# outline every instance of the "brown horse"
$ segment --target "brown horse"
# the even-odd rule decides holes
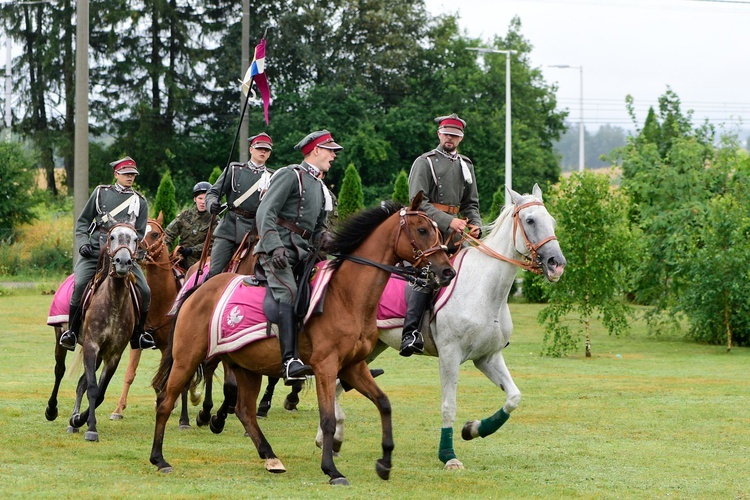
[[[108,385],[117,368],[123,352],[130,339],[135,326],[136,316],[133,299],[136,290],[133,286],[134,280],[131,270],[134,263],[138,238],[135,228],[129,224],[120,223],[113,226],[107,233],[107,246],[99,257],[104,261],[100,269],[107,274],[95,287],[82,324],[82,351],[89,408],[79,415],[76,409],[70,419],[70,426],[77,428],[89,424],[84,438],[88,441],[98,441],[95,410],[103,401]],[[82,387],[80,383],[77,392],[76,407],[82,396]],[[100,363],[104,364],[97,384],[96,371]]]
[[[321,424],[324,433],[321,469],[329,476],[331,484],[349,484],[336,467],[333,458],[333,437],[335,426],[334,399],[337,376],[374,402],[381,416],[383,457],[376,462],[376,471],[382,479],[389,479],[393,444],[390,401],[376,383],[365,361],[377,342],[376,307],[391,272],[406,274],[405,268],[393,266],[404,259],[418,267],[429,266],[429,276],[443,287],[456,275],[439,240],[436,226],[419,208],[422,196],[417,196],[408,210],[391,203],[361,212],[349,218],[337,231],[333,251],[338,257],[323,302],[323,313],[311,317],[299,334],[299,351],[303,361],[312,366],[315,376]],[[177,317],[173,333],[173,359],[164,360],[154,380],[154,388],[160,388],[153,445],[150,460],[161,472],[172,472],[162,453],[165,426],[177,395],[190,380],[207,353],[209,324],[214,307],[233,274],[215,276],[186,298]],[[257,424],[256,403],[263,375],[277,376],[281,369],[280,349],[277,337],[267,337],[221,357],[232,363],[238,383],[237,415],[269,471],[284,473],[285,469]]]
[[[167,315],[175,300],[180,286],[178,275],[180,274],[175,265],[177,258],[170,256],[165,240],[166,235],[162,226],[163,222],[163,215],[160,211],[158,218],[148,220],[147,228],[144,238],[140,243],[140,247],[146,253],[142,264],[151,293],[151,303],[146,321],[146,328],[153,336],[157,347],[163,355],[168,346],[168,338],[172,321],[171,317]],[[110,416],[110,420],[119,420],[123,418],[123,413],[127,406],[127,401],[129,390],[135,378],[138,365],[140,361],[142,350],[138,349],[131,349],[128,366],[125,373],[123,389],[116,408]],[[184,398],[180,423],[181,428],[190,427],[187,411],[186,397]]]

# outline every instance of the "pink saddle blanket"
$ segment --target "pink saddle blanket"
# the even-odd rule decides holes
[[[182,301],[186,292],[195,286],[204,282],[208,274],[210,266],[210,263],[205,264],[202,272],[199,277],[197,272],[190,276],[189,278],[185,279],[170,310],[167,314],[167,316],[174,316],[177,312],[178,306]]]
[[[377,326],[381,329],[402,328],[407,308],[405,297],[407,282],[397,276],[392,275],[387,283],[378,305],[377,314]],[[437,296],[433,309],[433,315],[439,311],[450,297],[453,291],[463,259],[466,253],[466,249],[462,249],[452,257],[452,265],[456,272],[456,276],[449,285],[440,289]]]
[[[72,295],[75,281],[73,273],[71,274],[60,285],[54,295],[49,311],[47,322],[48,326],[59,326],[69,321],[70,300]]]
[[[214,309],[211,320],[209,332],[209,346],[207,357],[235,351],[255,341],[268,337],[268,321],[263,310],[263,302],[266,292],[266,287],[249,285],[244,282],[245,276],[236,276],[228,283]],[[308,321],[316,307],[324,295],[325,289],[333,273],[328,260],[318,264],[318,269],[313,278],[310,305],[304,321]],[[271,335],[276,336],[277,332],[272,330]]]

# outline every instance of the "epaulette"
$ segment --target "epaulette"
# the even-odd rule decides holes
[[[464,155],[460,154],[458,154],[459,157],[463,159],[463,160],[468,162],[472,164],[473,166],[473,161],[471,159]]]
[[[438,154],[437,150],[433,149],[433,150],[427,152],[421,155],[420,154],[420,158],[426,158],[430,156],[434,156]]]
[[[134,193],[138,195],[143,201],[147,201],[146,200],[145,196],[141,193],[135,190],[134,189]]]
[[[229,167],[243,167],[247,165],[246,163],[238,162],[230,162]]]

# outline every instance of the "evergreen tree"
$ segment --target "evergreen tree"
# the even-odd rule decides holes
[[[21,224],[30,222],[36,218],[32,209],[33,205],[33,198],[29,190],[30,185],[34,187],[35,163],[31,155],[18,142],[2,141],[0,145],[0,193],[0,207],[0,241],[8,244],[12,242],[15,229]]]
[[[215,166],[211,172],[208,182],[210,182],[212,185],[216,183],[221,174],[222,170],[219,166]]]
[[[409,194],[408,177],[405,171],[401,170],[396,178],[394,185],[394,190],[392,196],[392,200],[405,206],[406,206],[410,203]]]
[[[364,208],[364,203],[361,179],[357,170],[353,164],[349,164],[346,170],[341,186],[338,197],[338,214],[340,219],[344,220],[350,215]]]
[[[168,170],[162,177],[157,192],[155,201],[150,211],[152,216],[155,217],[162,211],[165,228],[176,216],[178,207],[175,195],[175,187],[170,173]]]

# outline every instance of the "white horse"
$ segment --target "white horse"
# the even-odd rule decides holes
[[[458,273],[451,286],[450,294],[443,304],[438,300],[436,304],[437,313],[430,319],[430,332],[425,332],[425,355],[438,356],[442,395],[442,416],[443,424],[439,448],[439,456],[446,469],[462,469],[463,465],[456,457],[453,447],[453,426],[456,414],[456,394],[460,364],[469,360],[494,383],[506,392],[506,400],[500,410],[488,418],[466,422],[461,435],[466,440],[487,436],[498,430],[520,403],[521,393],[512,378],[503,358],[502,349],[508,345],[513,327],[507,299],[516,275],[518,266],[544,273],[549,282],[557,282],[563,273],[566,262],[554,232],[555,222],[543,205],[541,189],[535,184],[531,195],[522,195],[510,190],[512,205],[505,208],[493,224],[479,246],[462,249],[454,265]],[[379,343],[368,362],[389,347],[399,350],[401,341],[401,328],[379,329]],[[338,449],[343,438],[343,411],[337,417]]]

